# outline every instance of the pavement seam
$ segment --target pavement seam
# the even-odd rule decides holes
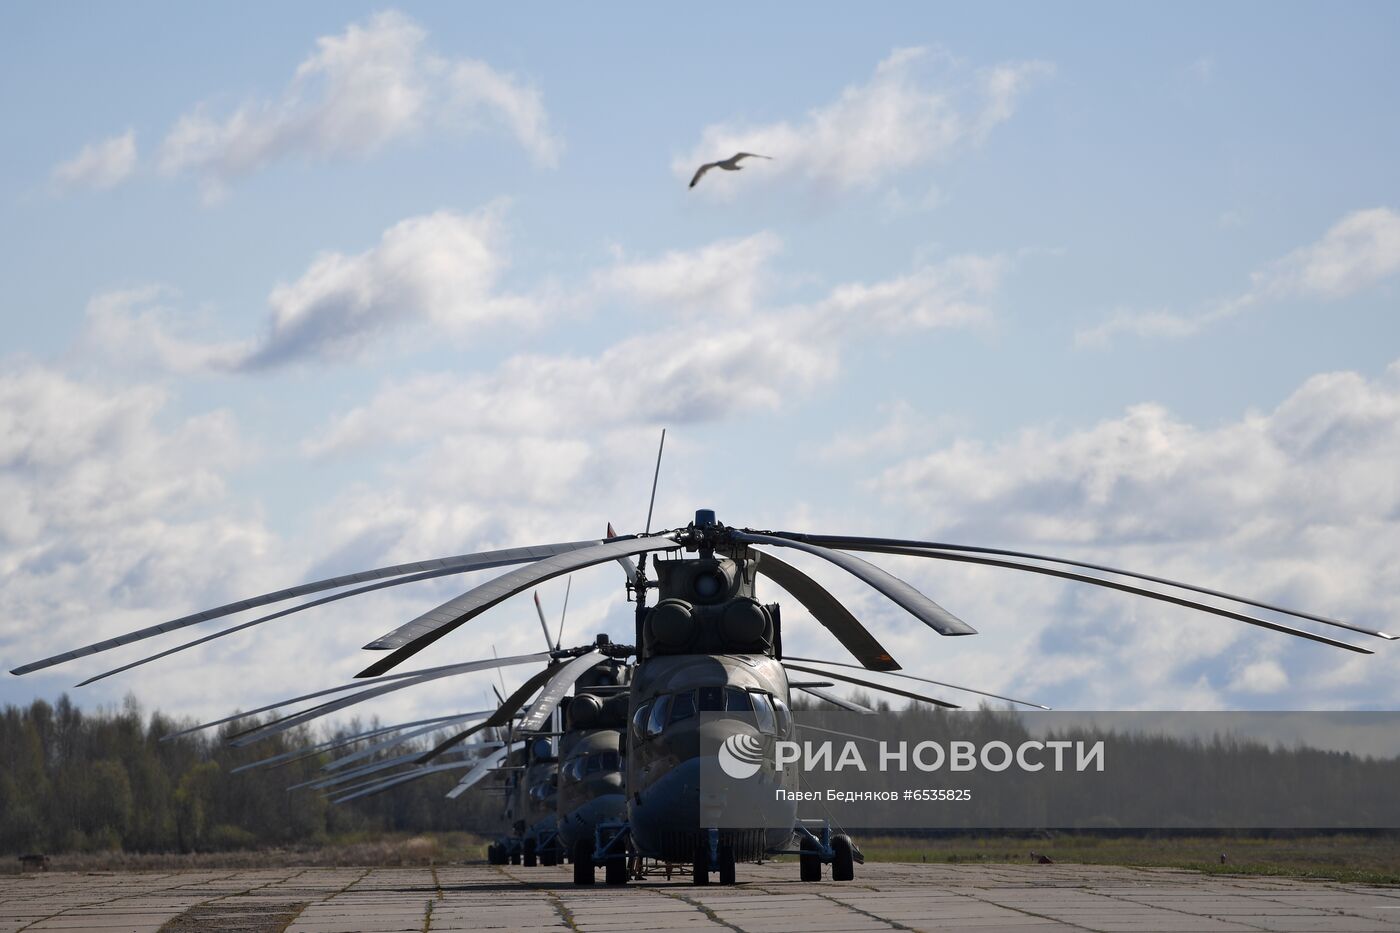
[[[580,930],[573,912],[553,890],[545,890],[545,894],[549,899],[554,909],[559,915],[561,919],[570,930],[576,931]]]
[[[175,916],[162,923],[160,928],[162,931],[190,912],[204,906],[216,903],[226,898],[246,895],[270,886],[291,881],[305,874],[307,869],[303,868],[286,877],[271,879],[261,884],[252,886],[241,891],[225,893],[194,904]],[[240,872],[233,872],[228,878],[235,878]]]
[[[886,924],[895,929],[918,932],[917,928],[909,927],[895,920],[883,917],[839,900],[835,896],[816,891],[812,891],[816,896],[833,904]],[[874,887],[869,890],[875,891]]]
[[[656,893],[679,900],[690,905],[698,910],[714,922],[740,933],[748,933],[743,928],[722,918],[710,907],[678,892],[664,891],[658,890]]]
[[[1012,905],[999,903],[986,897],[969,892],[949,892],[986,904],[1028,916],[1049,921],[1073,930],[1087,931],[1087,933],[1103,933],[1094,928],[1080,925],[1072,922]]]

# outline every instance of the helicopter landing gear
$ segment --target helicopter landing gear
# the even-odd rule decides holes
[[[581,839],[575,843],[573,853],[573,884],[578,885],[592,885],[595,881],[595,876],[593,860],[593,847],[587,840]]]
[[[849,836],[843,834],[832,837],[833,856],[832,861],[832,881],[850,881],[854,879],[854,846]]]
[[[720,845],[719,850],[718,870],[721,885],[734,885],[736,881],[736,868],[734,851],[732,845]]]
[[[831,877],[833,881],[850,881],[854,879],[854,863],[864,863],[864,856],[847,834],[832,834],[828,822],[821,820],[801,820],[795,830],[799,843],[800,880],[804,882],[821,881],[823,863],[829,863],[832,867]],[[815,822],[823,824],[819,835],[800,823]]]
[[[799,856],[800,878],[801,882],[817,882],[821,880],[821,857],[818,840],[805,835],[800,841],[801,852]]]
[[[696,851],[692,867],[692,884],[697,885],[709,885],[709,853],[708,846],[701,844]]]
[[[628,884],[629,876],[628,860],[625,854],[609,855],[605,862],[605,880],[607,884],[616,886]]]

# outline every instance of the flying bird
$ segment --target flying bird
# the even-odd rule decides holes
[[[753,157],[771,160],[772,157],[746,152],[740,152],[727,159],[704,164],[699,167],[689,185],[690,189],[694,187],[706,172],[716,167],[729,171],[739,171],[742,167],[737,163],[744,158]]]

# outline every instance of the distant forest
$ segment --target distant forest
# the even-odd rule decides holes
[[[26,707],[6,706],[0,721],[0,853],[120,850],[131,852],[202,852],[270,846],[313,845],[350,834],[389,831],[464,830],[487,832],[498,828],[499,797],[475,792],[455,801],[444,796],[461,775],[451,772],[434,774],[384,793],[333,806],[316,790],[287,791],[287,786],[315,778],[321,765],[349,748],[232,774],[240,765],[330,739],[337,733],[295,729],[245,748],[229,748],[224,739],[258,721],[251,719],[161,742],[162,738],[191,725],[155,712],[146,718],[132,697],[118,710],[83,712],[64,695],[54,704],[39,700]],[[372,727],[351,722],[337,730],[343,737]]]

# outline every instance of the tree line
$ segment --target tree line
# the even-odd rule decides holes
[[[0,853],[118,850],[133,852],[192,852],[275,846],[315,845],[345,835],[395,831],[495,831],[499,822],[499,800],[493,793],[473,793],[454,801],[444,797],[461,775],[451,772],[434,774],[383,793],[334,806],[320,791],[287,787],[324,775],[320,766],[358,745],[236,773],[238,766],[374,727],[353,722],[316,731],[303,725],[246,748],[229,747],[227,738],[258,723],[255,719],[236,720],[218,729],[171,737],[191,724],[155,712],[146,717],[132,696],[120,708],[83,712],[64,695],[54,704],[38,699],[26,707],[7,705],[0,717]],[[422,741],[380,754],[398,754],[429,743]]]

